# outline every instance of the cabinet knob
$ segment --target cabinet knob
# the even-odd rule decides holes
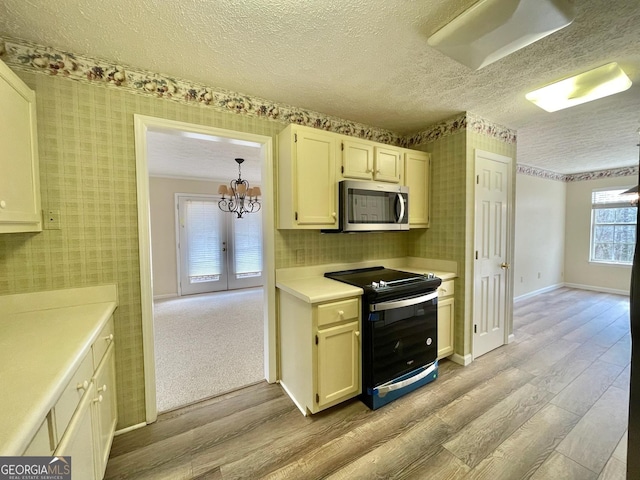
[[[332,214],[331,214],[334,219],[338,216],[337,215],[336,212],[332,212]]]
[[[342,317],[344,316],[344,311],[340,310],[339,309],[338,314],[341,318]]]
[[[106,392],[107,390],[107,386],[105,383],[103,386],[98,388],[97,391],[100,392]]]
[[[100,395],[95,399],[94,398],[94,402],[97,403],[101,403],[103,401],[103,397],[104,396]]]
[[[355,331],[354,334],[357,338],[358,337],[360,336],[360,332],[359,331]]]
[[[444,293],[448,292],[447,291],[447,290],[448,289],[444,288],[439,289]]]
[[[86,390],[88,388],[89,384],[89,383],[86,379],[84,382],[80,383],[77,384],[77,390],[82,390],[82,389]]]
[[[107,335],[109,336],[104,337],[105,341],[108,343],[112,342],[114,338],[114,335],[112,334]]]
[[[7,206],[6,201],[2,200],[0,202],[0,208],[4,209]]]

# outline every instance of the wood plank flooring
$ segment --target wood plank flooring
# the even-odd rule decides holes
[[[422,479],[530,479],[621,480],[625,478],[630,348],[628,297],[564,288],[518,302],[515,306],[514,327],[515,341],[475,360],[467,368],[442,360],[438,380],[374,412],[355,399],[308,418],[303,417],[279,385],[260,384],[161,415],[155,424],[115,437],[106,474],[107,479],[363,479],[383,478]]]

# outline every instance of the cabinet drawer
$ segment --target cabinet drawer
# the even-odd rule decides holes
[[[113,317],[111,317],[105,326],[104,326],[95,342],[92,347],[93,357],[94,366],[97,368],[109,345],[113,342],[114,334],[114,326]]]
[[[89,352],[83,360],[78,369],[66,387],[54,408],[54,413],[57,436],[58,439],[62,437],[81,399],[85,392],[85,380],[88,388],[93,375],[93,363],[91,354]]]
[[[446,280],[448,281],[443,281],[439,288],[438,289],[438,293],[439,297],[446,297],[453,296],[454,294],[454,280]]]
[[[357,298],[353,298],[347,300],[319,305],[317,315],[317,323],[318,327],[358,317],[359,313],[359,302]]]

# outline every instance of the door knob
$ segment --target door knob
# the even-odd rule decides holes
[[[504,262],[499,266],[503,269],[507,269],[510,268],[510,264],[505,262]]]

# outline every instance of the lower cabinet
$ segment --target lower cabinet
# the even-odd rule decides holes
[[[95,400],[95,387],[90,383],[82,399],[55,452],[55,456],[71,456],[71,468],[72,480],[91,479],[96,478],[96,463],[92,416],[92,407]]]
[[[305,415],[315,413],[353,397],[361,393],[360,361],[361,357],[360,326],[361,326],[360,297],[321,303],[311,304],[278,289],[279,307],[280,355],[281,385],[299,408]]]
[[[117,422],[115,370],[115,350],[113,332],[113,319],[110,319],[78,366],[76,371],[54,406],[50,411],[24,455],[42,455],[71,456],[71,467],[72,479],[77,480],[103,479]]]
[[[438,302],[438,360],[454,353],[454,321],[455,317],[454,312],[454,280],[449,280],[442,283],[438,290],[439,295]]]

